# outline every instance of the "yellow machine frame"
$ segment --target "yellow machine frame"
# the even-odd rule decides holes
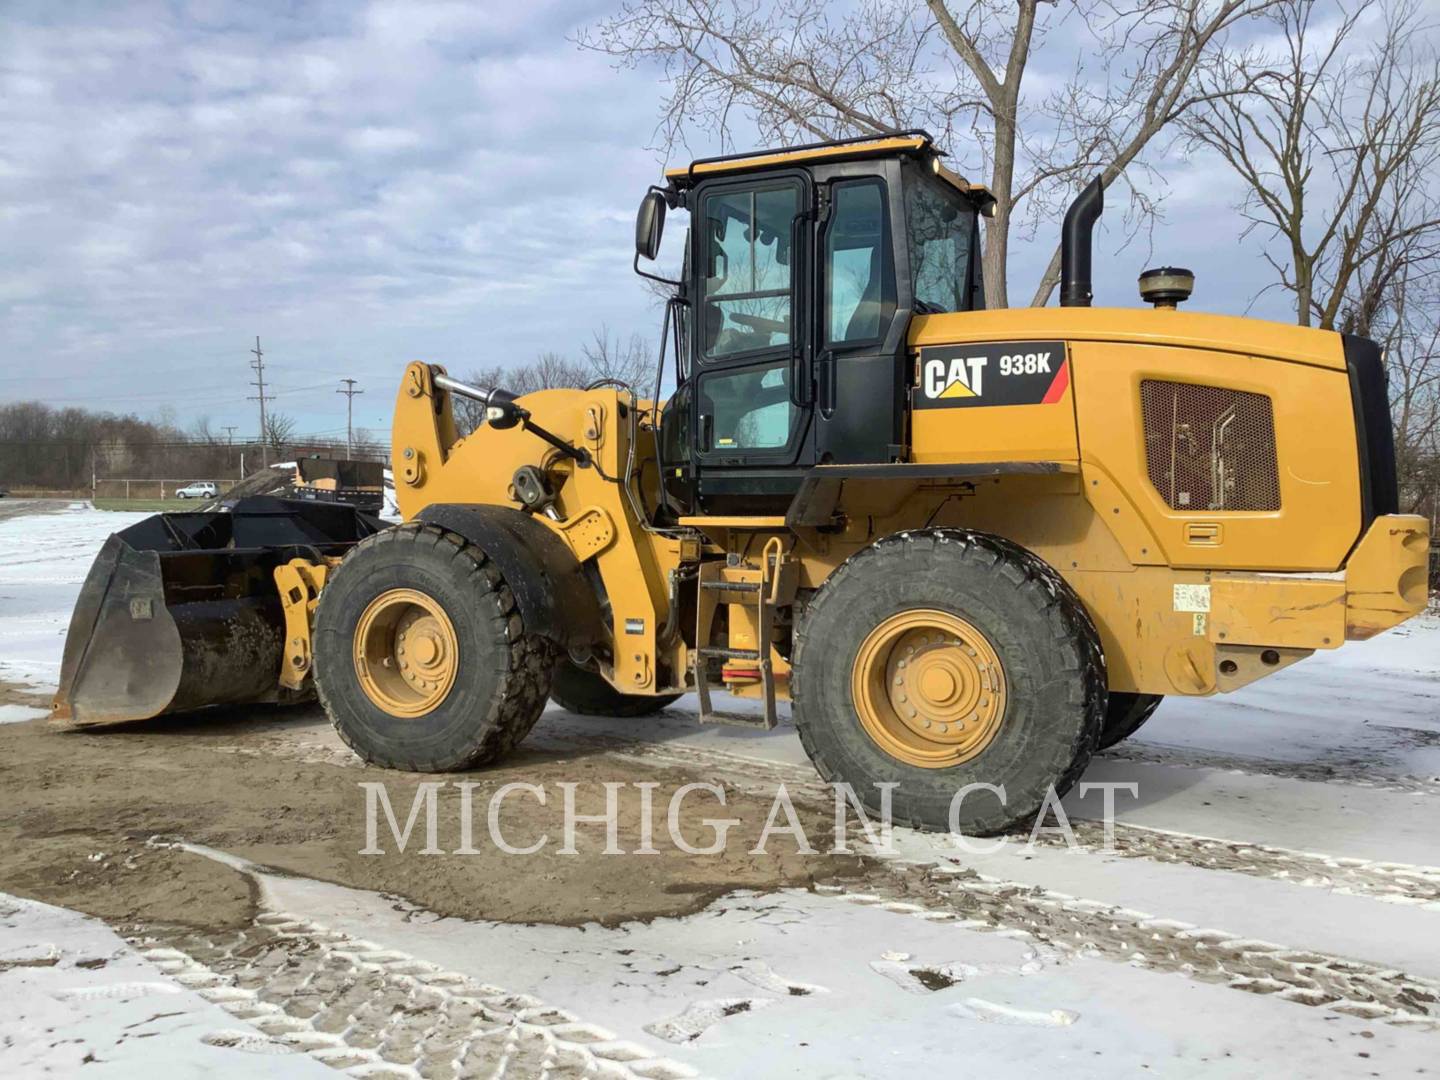
[[[1002,535],[1042,557],[1074,587],[1100,631],[1112,690],[1197,695],[1232,690],[1320,650],[1371,636],[1419,612],[1425,604],[1428,524],[1421,516],[1381,515],[1360,535],[1359,466],[1353,439],[1332,436],[1354,430],[1351,393],[1338,335],[1257,321],[1165,310],[1068,309],[1014,310],[916,317],[909,346],[1046,338],[1065,342],[1071,375],[1063,394],[1053,403],[968,409],[964,425],[946,423],[942,409],[911,413],[911,461],[956,467],[952,476],[868,479],[852,467],[841,481],[840,529],[787,525],[784,517],[682,517],[680,531],[656,532],[637,519],[624,486],[633,433],[636,460],[654,459],[654,431],[629,419],[636,404],[614,389],[542,391],[522,399],[536,422],[591,452],[600,468],[580,468],[522,433],[481,428],[463,439],[456,432],[448,393],[435,387],[432,367],[416,362],[406,372],[395,410],[394,461],[399,506],[407,519],[434,503],[517,505],[509,480],[520,465],[546,464],[558,489],[552,517],[538,516],[583,562],[595,561],[610,601],[613,664],[601,664],[605,677],[622,692],[655,694],[695,688],[685,641],[659,633],[669,614],[671,576],[708,555],[730,555],[730,575],[777,585],[784,566],[789,590],[817,588],[847,557],[885,535],[924,525],[963,527]],[[1147,476],[1138,399],[1141,379],[1177,378],[1266,394],[1272,400],[1281,467],[1281,508],[1273,512],[1170,509]],[[762,632],[760,611],[731,611],[730,646],[755,649]],[[1044,462],[1047,471],[973,478],[975,463]],[[788,664],[775,648],[767,649],[779,697],[788,693]],[[759,695],[759,682],[749,672],[726,682],[740,695]],[[653,507],[653,469],[633,487]]]

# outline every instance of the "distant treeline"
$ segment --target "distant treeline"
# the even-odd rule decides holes
[[[231,440],[213,432],[203,419],[187,432],[171,424],[76,408],[58,409],[36,401],[0,405],[0,488],[71,491],[90,490],[92,477],[105,478],[202,480],[239,479],[260,468],[263,448],[257,438]],[[294,432],[294,422],[278,413],[269,425],[264,449],[272,463],[314,453],[324,457],[345,457],[345,439],[313,439]],[[357,430],[354,457],[385,460],[389,449],[362,430]]]

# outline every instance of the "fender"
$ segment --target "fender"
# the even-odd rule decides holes
[[[429,504],[415,519],[452,531],[479,547],[497,566],[512,591],[528,630],[551,639],[568,649],[593,645],[605,639],[605,622],[597,596],[565,541],[530,515],[510,507],[482,504]]]

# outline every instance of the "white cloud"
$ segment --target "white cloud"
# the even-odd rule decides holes
[[[243,426],[251,421],[246,350],[260,333],[278,386],[353,374],[376,390],[365,424],[381,423],[388,394],[405,361],[420,355],[453,366],[526,359],[541,349],[574,350],[600,322],[654,334],[652,302],[629,274],[630,208],[659,169],[644,146],[653,131],[655,96],[645,77],[619,75],[566,40],[575,7],[404,3],[305,7],[294,17],[230,6],[12,10],[1,45],[0,242],[0,349],[28,361],[42,376],[35,382],[0,381],[0,397],[54,392],[99,407],[139,407],[160,388],[199,385],[232,403],[213,412]],[[327,393],[280,400],[315,427],[336,408]]]
[[[423,143],[423,137],[416,131],[397,127],[366,127],[346,135],[345,142],[349,148],[360,153],[385,154],[417,147]]]
[[[633,206],[661,171],[650,145],[664,90],[645,69],[617,72],[601,57],[576,49],[566,35],[604,11],[595,3],[346,2],[329,0],[294,6],[145,3],[75,6],[7,4],[0,64],[0,352],[23,361],[36,378],[0,381],[0,398],[47,393],[99,407],[148,409],[161,393],[204,390],[214,420],[253,426],[248,349],[261,334],[277,386],[301,386],[348,374],[369,388],[358,423],[385,424],[391,390],[407,359],[427,358],[463,372],[472,365],[525,360],[544,348],[573,351],[599,325],[656,336],[660,316],[630,270]],[[1206,177],[1194,164],[1178,168],[1172,219],[1157,232],[1157,252],[1182,263],[1229,212],[1205,201]],[[341,399],[324,390],[279,399],[311,428],[333,428]],[[1133,304],[1136,251],[1096,267],[1102,296]],[[1016,256],[1015,283],[1029,282],[1048,255],[1058,225]],[[1233,243],[1193,260],[1205,296],[1208,268],[1233,262]]]

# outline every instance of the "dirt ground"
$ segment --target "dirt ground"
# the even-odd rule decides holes
[[[48,708],[50,704],[49,696],[43,694],[28,686],[0,679],[0,705],[13,705],[36,708]]]
[[[277,712],[268,723],[232,714],[152,721],[101,731],[70,731],[41,720],[0,726],[0,890],[92,913],[114,923],[176,923],[218,929],[248,924],[254,904],[248,877],[210,859],[156,846],[157,837],[205,845],[290,873],[394,895],[441,914],[501,921],[604,924],[689,913],[735,887],[764,890],[856,875],[860,863],[847,857],[798,854],[791,835],[772,836],[764,855],[750,853],[771,809],[770,800],[729,787],[724,808],[703,792],[690,796],[682,834],[697,848],[713,838],[704,818],[738,819],[722,854],[691,856],[671,842],[664,812],[678,787],[714,777],[597,754],[558,753],[524,749],[494,768],[439,778],[298,758],[293,728],[316,722],[304,709]],[[377,814],[381,855],[360,855],[366,844],[365,782],[382,781],[402,829],[420,782],[447,781],[438,794],[438,844],[444,854],[424,855],[423,816],[403,853],[399,853],[382,812]],[[641,792],[631,784],[654,782],[654,855],[605,856],[605,825],[579,824],[574,855],[563,855],[563,782],[574,783],[577,814],[603,814],[606,782],[620,783],[618,844],[627,853],[640,846]],[[538,784],[549,796],[542,807],[525,791],[508,796],[499,821],[507,843],[518,848],[549,838],[537,855],[510,855],[491,844],[486,821],[490,797],[502,784]],[[827,849],[832,808],[807,807],[797,798],[796,807],[815,848]],[[450,854],[461,845],[459,780],[472,781],[473,854]]]
[[[12,497],[0,498],[0,521],[33,514],[58,512],[68,505],[69,500],[57,498],[18,498]]]

